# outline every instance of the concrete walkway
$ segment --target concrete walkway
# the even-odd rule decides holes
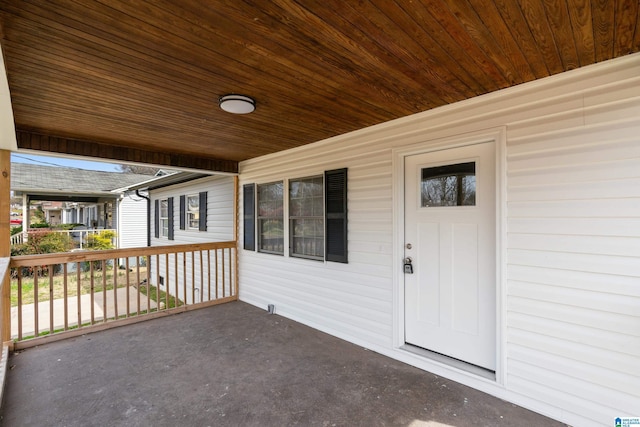
[[[1,426],[126,426],[130,427],[199,426],[362,426],[443,427],[449,426],[556,427],[562,425],[541,415],[454,382],[396,361],[242,302],[233,302],[85,335],[27,349],[10,357],[4,401],[0,416]]]
[[[35,332],[35,319],[34,312],[35,304],[27,304],[22,306],[22,337],[33,336]],[[38,331],[41,332],[50,330],[50,301],[38,302]],[[54,330],[64,329],[64,299],[54,299],[53,304],[53,320]],[[78,297],[68,297],[68,327],[78,325]],[[104,317],[104,295],[101,291],[94,295],[93,310],[95,322],[102,321]],[[83,323],[91,322],[91,295],[85,294],[80,297],[80,309]],[[127,287],[117,288],[117,307],[119,316],[126,314],[127,300]],[[107,290],[106,309],[107,318],[116,318],[116,301],[113,290]],[[134,287],[129,287],[129,315],[138,312],[137,300],[138,290]],[[11,307],[11,333],[13,338],[18,337],[18,307]],[[147,297],[140,293],[140,311],[147,310]],[[150,300],[150,309],[156,308],[156,301]]]

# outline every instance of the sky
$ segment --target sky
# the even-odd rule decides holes
[[[12,153],[11,160],[12,162],[21,163],[36,164],[48,166],[60,166],[99,171],[120,172],[118,164],[102,162],[98,162],[68,158],[36,155],[28,153]]]

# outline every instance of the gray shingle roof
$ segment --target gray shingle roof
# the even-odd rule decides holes
[[[151,179],[153,175],[146,175],[111,172],[96,171],[65,167],[56,167],[19,163],[11,163],[11,190],[21,192],[33,192],[71,194],[109,194],[112,190],[125,187]]]

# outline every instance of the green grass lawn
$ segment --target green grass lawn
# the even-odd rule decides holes
[[[100,270],[94,270],[94,283],[93,285],[94,293],[102,292],[104,276],[106,275],[106,290],[113,290],[114,286],[114,271],[112,267],[108,267],[104,272]],[[35,299],[34,290],[34,277],[22,277],[22,304],[33,304]],[[48,301],[50,297],[50,278],[46,276],[38,278],[38,302]],[[62,272],[53,276],[53,299],[64,298],[64,278]],[[78,295],[78,282],[77,273],[74,272],[67,275],[67,294],[69,297]],[[82,272],[80,276],[80,295],[89,294],[91,290],[90,272]],[[14,278],[11,281],[11,306],[18,306],[18,280]],[[126,287],[126,271],[117,269],[117,288]],[[138,285],[137,280],[137,275],[135,271],[129,273],[129,283],[132,287]],[[146,267],[140,267],[140,279],[143,280],[146,276],[147,272]]]

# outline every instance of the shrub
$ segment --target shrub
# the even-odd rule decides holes
[[[23,227],[21,224],[20,226],[12,227],[10,231],[11,235],[12,236],[16,234],[20,233],[23,231]]]
[[[38,222],[40,223],[36,223],[29,225],[29,228],[34,229],[50,228],[50,224],[49,224],[46,222]]]
[[[87,235],[87,249],[96,250],[102,250],[113,249],[112,239],[116,236],[115,232],[108,230],[104,230],[97,233]]]

